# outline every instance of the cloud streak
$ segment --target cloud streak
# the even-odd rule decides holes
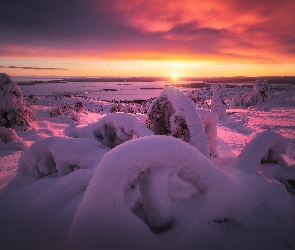
[[[27,67],[25,66],[21,67],[17,66],[0,66],[0,68],[16,69],[34,70],[54,70],[52,71],[56,70],[60,71],[61,70],[68,70],[64,68],[49,68],[51,67],[47,68],[49,67],[44,68],[40,67]]]

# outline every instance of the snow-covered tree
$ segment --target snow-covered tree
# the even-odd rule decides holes
[[[162,135],[173,136],[182,140],[194,146],[206,156],[209,157],[210,153],[207,137],[201,120],[192,101],[187,98],[179,89],[171,87],[166,87],[153,102],[147,113],[146,125],[150,129],[157,135]]]
[[[233,108],[239,107],[243,106],[243,98],[242,93],[238,90],[233,97],[231,101],[231,103],[230,107]]]
[[[263,80],[259,79],[255,81],[253,87],[253,91],[244,93],[243,98],[243,105],[246,107],[255,106],[259,108],[260,107],[264,107],[267,102],[267,101],[269,94],[268,80]]]
[[[32,128],[31,122],[33,121],[34,117],[30,109],[27,107],[25,102],[23,98],[23,93],[15,82],[11,80],[11,79],[6,73],[1,73],[0,76],[0,126],[17,130],[27,130]]]
[[[256,96],[257,102],[256,104],[259,106],[263,105],[268,102],[267,101],[269,93],[268,92],[269,89],[268,84],[268,80],[257,80],[254,82],[253,91],[253,95]]]
[[[219,118],[222,119],[226,119],[226,106],[224,98],[225,85],[224,83],[222,84],[213,84],[211,87],[212,92],[213,92],[211,104],[211,110],[217,114],[218,114]]]

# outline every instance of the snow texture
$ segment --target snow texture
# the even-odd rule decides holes
[[[0,73],[0,126],[8,128],[12,128],[16,130],[25,130],[33,128],[31,122],[32,122],[34,118],[31,111],[26,106],[23,96],[22,92],[16,83],[12,81],[8,75],[4,73]]]
[[[62,176],[79,169],[95,168],[101,159],[107,151],[103,148],[100,148],[95,145],[87,138],[73,138],[52,136],[54,137],[46,138],[36,142],[23,152],[19,160],[17,175],[13,182],[9,185],[8,189],[13,189],[18,188],[48,176]]]
[[[114,148],[122,143],[132,139],[145,136],[149,136],[154,134],[151,130],[147,128],[133,115],[125,113],[111,113],[101,118],[96,122],[83,127],[78,127],[71,130],[67,132],[67,136],[78,138],[87,138],[91,139],[95,141],[97,140],[107,147],[110,148]]]
[[[194,146],[202,153],[209,158],[210,152],[209,147],[203,124],[197,111],[194,105],[179,89],[170,87],[165,88],[153,102],[150,108],[147,113],[148,119],[147,117],[146,123],[147,127],[151,129],[156,135],[164,135],[173,136],[182,140]]]

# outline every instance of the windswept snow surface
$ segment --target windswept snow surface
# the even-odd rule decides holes
[[[267,103],[262,107],[238,107],[226,110],[227,118],[218,121],[217,114],[201,109],[198,103],[194,104],[179,91],[168,88],[153,102],[147,102],[142,114],[135,115],[118,113],[110,114],[113,103],[77,97],[48,96],[27,98],[28,106],[37,119],[32,122],[32,129],[27,131],[16,131],[4,128],[0,128],[0,249],[18,249],[198,249],[295,249],[295,123],[295,88],[288,86],[268,88]],[[149,106],[151,111],[154,104],[164,108],[157,111],[164,121],[183,123],[180,118],[186,121],[188,127],[194,124],[198,135],[202,134],[201,140],[206,143],[207,150],[203,151],[198,147],[173,136],[155,135],[143,125],[151,118],[143,112]],[[74,118],[65,112],[56,116],[50,116],[53,107],[72,106],[81,101],[83,108]],[[247,90],[225,88],[224,93],[225,103],[230,106],[232,97]],[[210,96],[202,96],[207,100]]]

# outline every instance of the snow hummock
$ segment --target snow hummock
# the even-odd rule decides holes
[[[240,154],[237,159],[236,168],[246,171],[250,173],[255,173],[259,172],[264,175],[269,176],[276,179],[285,185],[287,190],[295,195],[295,187],[294,183],[295,179],[295,167],[288,166],[288,165],[282,156],[286,151],[286,141],[283,136],[277,133],[267,130],[254,132],[248,139],[247,143],[245,147]]]
[[[147,113],[148,119],[147,117],[146,123],[147,127],[151,129],[155,134],[160,135],[167,135],[182,139],[195,147],[206,156],[209,157],[210,154],[209,147],[203,124],[197,111],[193,104],[179,89],[171,87],[166,87],[153,102],[150,108]]]
[[[279,134],[268,130],[263,131],[259,131],[252,134],[248,139],[247,143],[245,147],[240,154],[237,159],[237,165],[236,167],[245,171],[251,172],[258,171],[258,168],[261,163],[281,163],[283,160],[281,156],[282,153],[285,153],[286,147],[286,143],[284,138]]]

